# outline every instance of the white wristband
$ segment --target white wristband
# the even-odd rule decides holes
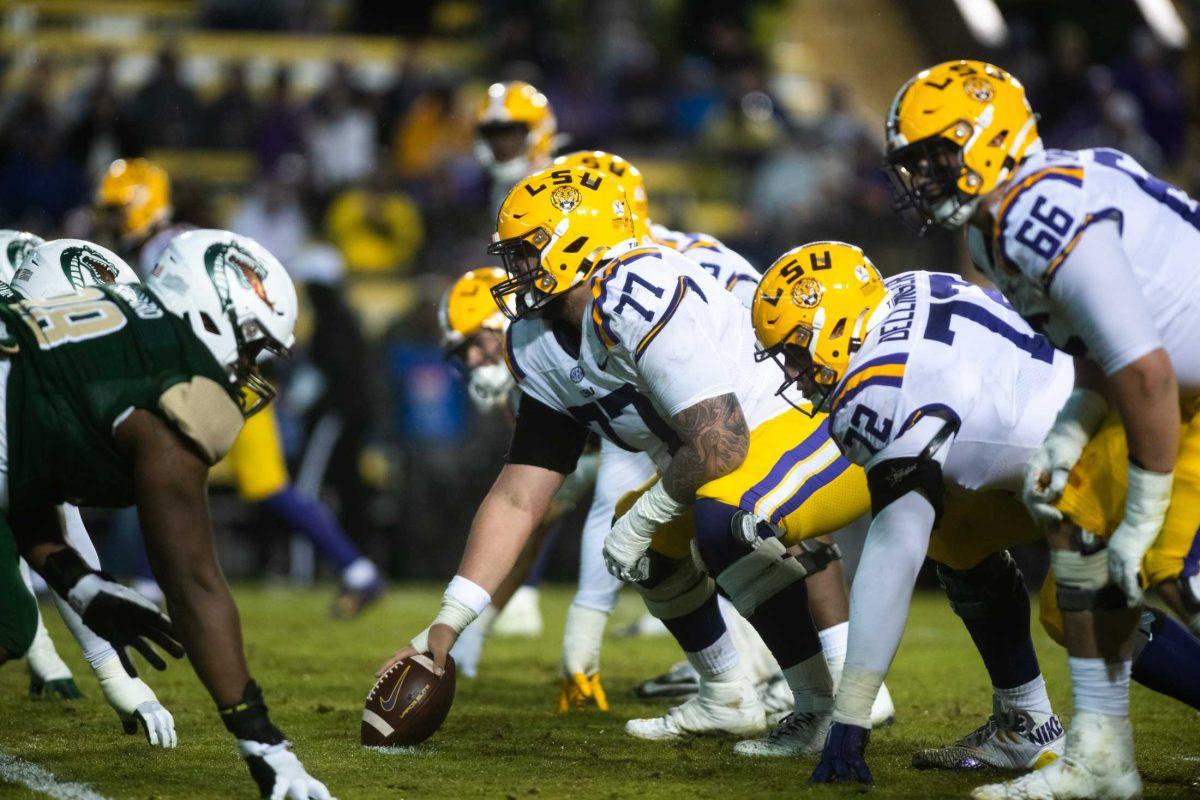
[[[876,697],[885,677],[884,673],[867,670],[854,665],[846,665],[837,687],[832,721],[869,729],[871,725],[871,711]]]
[[[473,611],[477,617],[491,601],[491,596],[486,590],[469,579],[457,574],[449,583],[445,592],[445,597],[452,597],[462,603]]]
[[[1146,470],[1130,462],[1127,475],[1128,482],[1124,520],[1126,527],[1130,527],[1151,538],[1143,544],[1147,549],[1157,537],[1170,505],[1173,483],[1173,472],[1163,473]]]
[[[1074,439],[1078,439],[1085,443],[1094,435],[1109,408],[1105,397],[1094,390],[1083,388],[1074,388],[1056,418],[1051,431],[1057,431]]]
[[[490,603],[491,598],[487,591],[472,581],[457,574],[449,584],[443,596],[441,608],[430,626],[424,629],[411,639],[410,643],[417,652],[428,652],[428,636],[431,626],[440,624],[447,625],[459,634],[479,616]]]

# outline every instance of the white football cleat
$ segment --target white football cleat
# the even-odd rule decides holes
[[[674,664],[667,672],[646,680],[636,686],[633,694],[643,699],[652,699],[694,696],[699,688],[700,680],[698,672],[688,661],[684,660]]]
[[[972,792],[973,800],[1135,800],[1142,797],[1142,783],[1133,757],[1132,728],[1128,719],[1081,711],[1072,721],[1063,756],[1042,768],[1009,782],[982,786]]]
[[[1013,709],[996,708],[984,724],[951,745],[944,747],[923,749],[914,754],[912,764],[917,769],[973,770],[988,767],[1002,769],[1039,769],[1063,754],[1065,739],[1063,727],[1057,715]]]
[[[543,631],[543,622],[539,604],[540,594],[537,588],[529,586],[521,586],[514,593],[508,602],[494,620],[491,630],[492,634],[503,637],[530,638],[539,638]]]
[[[764,709],[757,692],[747,679],[741,678],[725,682],[702,682],[696,695],[660,717],[628,720],[625,727],[626,733],[637,738],[649,740],[675,740],[701,734],[725,734],[746,735],[761,732],[766,726]]]
[[[740,755],[763,757],[792,757],[821,754],[832,720],[831,712],[793,712],[784,718],[765,738],[741,741],[735,745],[734,752]]]
[[[871,709],[871,723],[874,730],[892,724],[895,720],[895,706],[887,686],[884,682],[881,685]]]

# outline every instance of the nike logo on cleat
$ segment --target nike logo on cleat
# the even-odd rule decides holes
[[[1051,716],[1048,720],[1025,736],[1031,742],[1043,746],[1053,741],[1064,734],[1064,730],[1057,716]]]

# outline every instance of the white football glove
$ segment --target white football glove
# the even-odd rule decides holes
[[[563,636],[563,676],[568,677],[577,673],[590,676],[598,672],[603,635],[609,615],[602,611],[573,603],[568,609]]]
[[[119,716],[124,732],[129,735],[136,735],[140,724],[150,745],[171,749],[178,745],[173,716],[158,700],[153,690],[139,678],[129,678],[118,658],[113,658],[94,669],[106,700]]]
[[[1122,590],[1130,607],[1137,606],[1142,601],[1143,589],[1139,575],[1144,555],[1157,539],[1169,508],[1174,474],[1148,471],[1130,463],[1128,467],[1128,482],[1124,518],[1107,542],[1108,562],[1110,577]]]
[[[290,742],[286,741],[271,745],[256,741],[237,739],[238,752],[246,761],[252,776],[258,785],[262,797],[272,800],[334,800],[326,786],[308,774],[303,765],[290,749]]]
[[[1088,442],[1099,426],[1107,409],[1107,403],[1098,392],[1077,388],[1071,394],[1061,410],[1041,446],[1026,465],[1024,476],[1023,500],[1035,520],[1045,524],[1062,521],[1062,514],[1055,505],[1061,497],[1070,473]]]
[[[646,554],[650,546],[653,535],[661,525],[674,519],[682,513],[684,506],[671,498],[659,480],[640,496],[630,509],[615,522],[604,542],[603,555],[608,572],[626,582],[639,582],[649,577],[649,560]]]

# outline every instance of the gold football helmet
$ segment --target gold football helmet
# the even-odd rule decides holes
[[[508,327],[508,317],[498,309],[491,292],[492,288],[507,278],[505,270],[495,267],[483,267],[468,271],[457,280],[445,294],[439,307],[439,324],[441,332],[441,345],[448,355],[453,353],[478,332],[485,329],[502,332]]]
[[[912,220],[922,234],[935,225],[954,229],[966,224],[982,197],[1004,182],[1026,155],[1041,150],[1036,120],[1021,83],[1001,68],[980,61],[960,60],[943,63],[918,73],[901,88],[890,107],[886,123],[887,166],[893,183],[897,211]]]
[[[607,172],[623,183],[627,193],[639,240],[649,234],[649,222],[648,201],[643,174],[632,163],[617,155],[598,150],[596,151],[577,151],[560,156],[553,161],[555,167],[580,167],[596,171]]]
[[[821,411],[846,371],[851,357],[861,346],[863,339],[886,310],[887,291],[879,272],[859,247],[840,242],[825,241],[806,244],[786,252],[770,266],[761,279],[752,304],[752,321],[761,347],[757,359],[774,358],[786,376],[777,393],[787,398],[793,383],[799,387],[810,406],[792,403],[811,415]]]
[[[532,171],[547,166],[557,141],[557,121],[547,98],[533,86],[523,81],[496,82],[489,87],[476,118],[476,155],[482,166],[506,173],[520,172],[509,176],[515,181]]]
[[[147,159],[118,159],[111,164],[101,179],[96,196],[97,211],[112,217],[112,227],[124,246],[139,243],[149,237],[157,224],[168,219],[172,213],[169,178],[165,170]]]
[[[529,175],[510,191],[499,212],[496,232],[488,252],[501,258],[510,278],[493,287],[492,292],[502,312],[511,319],[516,319],[542,307],[558,296],[589,278],[610,248],[638,236],[625,188],[612,175],[580,167],[551,168]]]

